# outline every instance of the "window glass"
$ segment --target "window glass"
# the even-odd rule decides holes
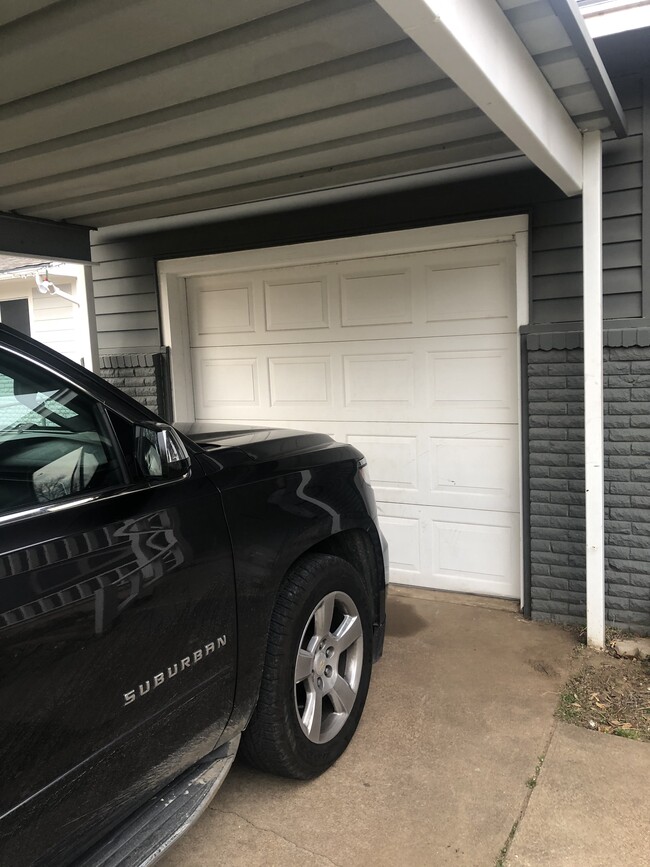
[[[0,350],[0,515],[52,503],[70,497],[120,484],[124,479],[113,443],[96,403],[35,365],[17,358],[10,353]]]

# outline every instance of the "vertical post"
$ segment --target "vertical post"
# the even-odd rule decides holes
[[[584,329],[585,500],[586,504],[586,570],[587,644],[602,650],[605,645],[605,580],[604,557],[604,421],[603,398],[603,312],[602,289],[602,145],[600,131],[585,133],[583,137],[583,282]]]
[[[78,313],[80,338],[83,348],[84,367],[99,374],[99,358],[96,323],[92,273],[92,266],[78,266],[77,289],[77,299],[79,303]]]

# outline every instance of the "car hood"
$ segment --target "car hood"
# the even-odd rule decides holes
[[[272,427],[238,426],[201,422],[175,424],[177,429],[196,443],[207,452],[215,452],[227,449],[235,449],[246,454],[255,460],[268,460],[337,446],[328,434]]]

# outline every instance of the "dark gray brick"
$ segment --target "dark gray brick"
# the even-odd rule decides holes
[[[632,504],[631,497],[626,495],[617,495],[609,493],[606,493],[605,500],[605,506],[611,508],[630,507]]]
[[[613,544],[606,544],[605,549],[605,556],[613,558],[627,559],[630,555],[630,548],[626,546],[620,546]]]
[[[604,365],[604,370],[606,374],[613,375],[619,374],[624,375],[630,375],[631,364],[628,362],[617,362],[609,360]]]
[[[568,462],[568,457],[566,454],[558,453],[554,453],[547,450],[538,450],[540,451],[531,452],[531,460],[534,459],[537,467],[543,466],[556,467],[565,467]]]
[[[535,551],[531,553],[531,561],[536,563],[547,564],[553,566],[566,566],[570,565],[569,560],[569,555],[557,553]]]
[[[553,377],[547,376],[530,375],[528,378],[528,384],[529,390],[532,389],[565,388],[567,385],[566,377],[562,376],[557,376]]]
[[[550,366],[557,362],[561,362],[561,371],[565,370],[567,359],[567,350],[537,350],[529,353],[529,362],[535,363],[538,361],[543,364]]]
[[[609,568],[613,571],[619,571],[625,573],[634,573],[646,575],[650,578],[650,564],[648,561],[620,560],[609,558],[608,561]]]
[[[551,574],[539,574],[539,570],[535,568],[535,572],[538,578],[534,586],[541,587],[554,591],[559,590],[563,591],[568,590],[570,585],[568,579],[550,575]]]
[[[569,402],[572,404],[582,404],[584,400],[584,393],[583,389],[560,389],[555,388],[546,390],[548,401],[558,402],[560,403]]]
[[[646,614],[650,613],[650,600],[630,598],[629,601],[629,610],[632,612],[642,612]],[[650,626],[650,619],[648,623]]]
[[[613,583],[609,582],[607,586],[607,592],[609,596],[620,598],[629,598],[650,600],[650,588],[635,586],[623,583]]]
[[[573,408],[571,408],[571,415],[564,416],[562,415],[551,415],[547,416],[547,419],[549,427],[558,427],[565,426],[569,429],[574,428],[578,428],[582,431],[584,428],[584,421],[581,415],[574,413]],[[534,405],[537,407],[540,405]]]
[[[633,444],[629,442],[609,442],[605,448],[605,451],[608,456],[615,455],[630,455],[633,451]]]
[[[545,543],[550,546],[550,550],[555,553],[560,553],[584,556],[584,545],[578,542],[570,541],[554,541]],[[619,556],[614,554],[613,556]]]
[[[612,430],[608,419],[609,433],[609,438],[614,441],[639,442],[647,442],[648,438],[647,431],[645,432],[635,429],[627,428]]]
[[[632,454],[646,455],[649,459],[649,466],[650,464],[650,431],[647,441],[635,442],[629,444]]]
[[[610,611],[614,610],[621,611],[628,611],[630,607],[630,602],[628,599],[624,599],[616,597],[606,597],[606,608]]]
[[[579,481],[584,481],[584,466],[570,467],[557,467],[549,466],[549,479],[559,479]]]
[[[641,361],[648,360],[649,354],[647,348],[632,346],[630,347],[624,347],[620,348],[610,347],[608,353],[610,361]]]
[[[531,442],[535,440],[542,440],[546,442],[559,441],[564,441],[568,439],[568,433],[567,429],[549,428],[545,426],[529,429],[529,438]]]
[[[537,611],[542,611],[551,614],[569,614],[569,604],[566,602],[561,602],[553,600],[538,600]]]
[[[627,508],[611,508],[610,516],[613,520],[620,521],[628,521],[632,523],[644,523],[644,519],[648,516],[645,510],[631,507]]]
[[[628,495],[643,496],[650,493],[647,485],[639,482],[625,481],[612,481],[610,484],[610,490],[612,494],[623,494]]]
[[[558,491],[562,491],[567,490],[567,484],[566,480],[558,479],[551,479],[535,478],[534,483],[531,478],[531,488],[534,484],[535,489],[539,490]]]
[[[549,363],[547,369],[548,375],[567,376],[583,376],[584,372],[583,365],[580,363],[570,363]]]

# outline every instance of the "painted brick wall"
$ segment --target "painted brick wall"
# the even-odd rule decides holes
[[[104,355],[100,357],[100,373],[107,380],[162,417],[168,420],[170,407],[169,392],[168,357],[166,347],[152,353],[131,353],[116,355]]]
[[[529,424],[531,608],[533,618],[580,624],[585,622],[584,420],[581,334],[528,335],[528,396]],[[650,332],[647,328],[608,332],[604,349],[605,425],[605,466],[606,602],[608,623],[650,633]]]

